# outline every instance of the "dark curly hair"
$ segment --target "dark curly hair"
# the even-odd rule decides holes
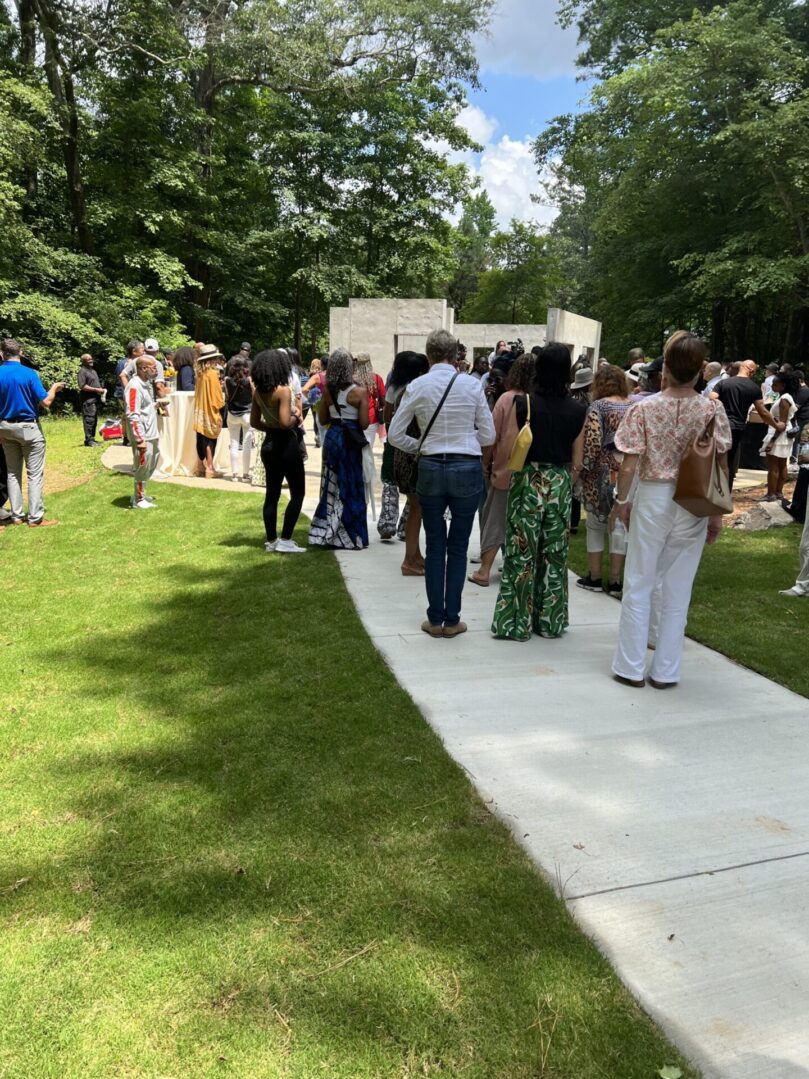
[[[174,354],[173,361],[174,368],[178,370],[185,366],[195,367],[197,355],[193,348],[188,346],[184,346],[177,349]]]
[[[796,395],[800,392],[800,380],[795,370],[787,371],[782,370],[774,376],[773,389],[776,383],[780,383],[783,388],[780,392],[781,396],[788,394],[794,399]]]
[[[279,386],[286,386],[289,382],[291,371],[291,366],[289,357],[286,352],[278,349],[262,350],[254,359],[252,369],[253,382],[260,393],[265,394],[271,393]]]
[[[426,355],[417,353],[415,351],[405,350],[396,355],[389,380],[389,389],[397,388],[406,386],[417,378],[427,373],[429,369],[429,365]]]
[[[533,385],[535,374],[536,356],[532,353],[524,353],[513,363],[506,381],[506,389],[526,393],[530,392]]]

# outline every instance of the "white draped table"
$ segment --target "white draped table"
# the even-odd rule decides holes
[[[169,403],[169,416],[158,418],[159,430],[159,457],[157,471],[167,476],[194,476],[197,470],[196,433],[193,427],[194,391],[174,391],[165,398]],[[230,473],[229,440],[228,429],[224,425],[217,442],[214,461],[217,470]]]

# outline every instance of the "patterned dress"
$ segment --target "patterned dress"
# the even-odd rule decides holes
[[[590,405],[585,422],[583,466],[580,482],[576,489],[576,493],[586,509],[588,516],[593,516],[602,523],[606,522],[611,512],[614,498],[614,485],[623,455],[615,448],[615,435],[630,405],[629,400],[615,401],[600,399]]]
[[[341,422],[332,422],[326,430],[322,445],[322,474],[320,499],[309,529],[309,545],[329,548],[353,550],[367,548],[369,544],[363,466],[362,448],[351,440],[347,433],[348,426],[358,427],[355,408],[346,403],[347,390],[343,390],[338,397],[342,412]]]
[[[507,504],[505,556],[491,630],[495,637],[520,641],[530,640],[533,631],[546,639],[560,637],[568,627],[568,582],[567,565],[572,492],[572,483],[569,467],[573,444],[583,425],[585,414],[582,404],[550,398],[541,399],[542,410],[537,410],[537,397],[533,394],[531,421],[536,446],[540,427],[558,430],[552,457],[569,463],[550,463],[529,460],[521,471],[513,473]]]

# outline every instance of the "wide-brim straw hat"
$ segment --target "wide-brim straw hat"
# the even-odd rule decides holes
[[[214,344],[204,344],[200,350],[198,357],[198,361],[200,363],[214,359],[224,359],[224,357]]]

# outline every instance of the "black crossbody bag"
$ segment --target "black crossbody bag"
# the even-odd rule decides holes
[[[421,436],[416,453],[416,461],[418,462],[422,455],[422,450],[424,443],[445,403],[456,380],[460,376],[457,371],[450,381],[431,418],[424,432]]]

